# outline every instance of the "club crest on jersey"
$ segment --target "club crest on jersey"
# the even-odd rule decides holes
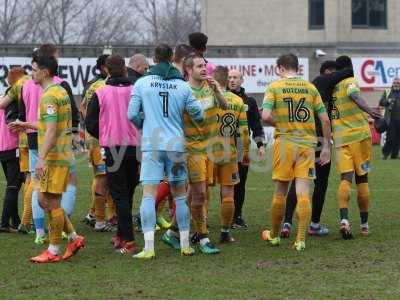
[[[48,115],[52,115],[55,114],[55,109],[54,105],[50,104],[48,104],[46,110],[46,111]]]

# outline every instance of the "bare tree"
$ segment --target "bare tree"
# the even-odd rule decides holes
[[[18,0],[0,0],[0,42],[5,43],[18,43],[24,41],[31,32],[31,28],[28,28],[26,25],[29,19],[29,12],[33,7],[32,3]]]
[[[187,41],[187,35],[191,32],[200,30],[201,17],[200,0],[141,0],[134,3],[135,7],[145,23],[143,28],[144,32],[150,30],[150,35],[147,35],[147,41],[155,43],[166,42],[173,44]]]
[[[85,14],[82,14],[82,19],[81,21],[82,27],[80,35],[80,42],[85,44],[116,43],[122,43],[135,42],[137,38],[137,32],[138,24],[134,21],[138,18],[134,18],[135,12],[129,0],[120,0],[117,6],[109,1],[105,0],[99,0],[91,10],[86,10]]]
[[[189,33],[200,30],[201,18],[201,12],[200,5],[199,1],[195,0],[166,0],[166,13],[162,15],[161,23],[162,25],[161,36],[161,40],[174,44],[185,42],[187,42],[187,37]]]
[[[159,11],[164,1],[148,0],[140,0],[133,2],[135,8],[139,13],[139,14],[145,23],[145,28],[150,30],[150,36],[146,35],[146,31],[143,32],[143,39],[157,43],[161,40],[159,39],[160,35]]]
[[[173,44],[187,41],[187,34],[200,29],[200,0],[119,0],[117,6],[115,1],[100,0],[0,0],[0,43],[16,43],[29,41],[33,43],[53,42],[57,44],[74,43],[94,44],[115,43],[134,43],[138,42],[151,43],[167,42]]]
[[[26,19],[24,26],[24,31],[25,33],[24,40],[28,40],[32,43],[38,43],[49,40],[49,33],[46,27],[46,21],[45,17],[46,7],[50,0],[32,0],[28,2],[32,5],[28,8],[26,8],[28,13],[28,17]]]
[[[63,44],[76,38],[79,25],[77,21],[79,16],[84,12],[88,5],[92,3],[92,0],[53,0],[49,1],[46,7],[46,14],[47,24],[49,32],[49,36],[54,43]]]

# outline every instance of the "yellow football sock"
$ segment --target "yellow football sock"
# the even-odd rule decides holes
[[[64,210],[61,208],[58,208],[51,210],[49,214],[49,243],[52,245],[59,245],[61,242],[62,236],[62,232],[64,225]]]
[[[368,183],[362,183],[357,185],[357,198],[360,212],[368,212],[369,208],[370,192]]]
[[[196,203],[198,202],[192,201],[190,206],[191,210],[191,214],[194,227],[197,233],[201,234],[202,235],[207,234],[207,230],[204,213],[204,206],[205,205],[201,204]]]
[[[69,218],[63,209],[63,216],[64,222],[63,231],[68,235],[75,232],[74,226],[72,224]]]
[[[271,212],[272,228],[271,237],[274,238],[278,236],[280,231],[281,224],[285,210],[285,205],[286,197],[282,195],[278,195],[274,194],[271,207]]]
[[[350,198],[351,182],[350,182],[346,180],[341,180],[338,190],[337,194],[337,198],[338,204],[340,209],[344,208],[348,208]]]
[[[223,229],[230,229],[232,224],[234,213],[235,207],[234,202],[234,198],[232,197],[224,197],[222,200],[220,212],[221,224]]]
[[[297,197],[297,208],[298,224],[298,228],[296,240],[299,241],[304,241],[305,239],[305,235],[306,231],[311,219],[311,211],[310,200],[308,195],[300,195],[298,196]]]
[[[106,197],[102,195],[95,193],[95,214],[96,222],[104,222],[105,220],[106,199]]]
[[[108,219],[110,219],[114,217],[116,217],[116,209],[115,204],[112,198],[110,193],[108,193],[106,197],[106,203],[107,213]]]
[[[26,226],[30,226],[31,225],[32,215],[32,201],[33,185],[33,181],[29,180],[30,181],[25,182],[24,187],[23,207],[23,213],[21,223]]]
[[[92,201],[91,202],[91,206],[89,210],[89,214],[92,216],[96,215],[95,214],[95,199],[96,199],[95,195],[95,191],[96,181],[95,183],[96,178],[94,177],[92,181],[91,190],[91,194],[92,198],[91,196]]]

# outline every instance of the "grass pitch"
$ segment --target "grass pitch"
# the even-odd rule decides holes
[[[78,196],[75,211],[72,219],[78,232],[86,236],[88,246],[69,262],[46,265],[34,265],[28,262],[28,258],[39,253],[44,247],[35,246],[31,235],[0,234],[0,299],[57,299],[218,299],[400,299],[400,251],[398,251],[400,230],[400,185],[400,160],[382,161],[379,148],[375,148],[376,159],[373,163],[370,184],[372,195],[370,218],[371,235],[367,238],[361,237],[358,232],[359,219],[354,189],[351,198],[350,216],[355,234],[355,240],[343,241],[338,232],[338,213],[335,197],[339,177],[334,167],[331,171],[330,183],[322,220],[331,230],[331,234],[325,238],[308,237],[306,243],[307,247],[305,253],[297,253],[291,249],[294,237],[284,241],[279,248],[272,248],[260,239],[260,229],[270,225],[269,209],[272,195],[272,184],[270,171],[258,172],[252,171],[249,175],[244,215],[249,225],[249,230],[233,230],[233,236],[238,240],[235,244],[224,246],[220,255],[206,256],[199,253],[192,257],[181,257],[179,253],[165,246],[160,239],[160,232],[156,237],[156,260],[143,262],[116,254],[109,243],[112,233],[96,233],[81,222],[89,207],[91,171],[84,160],[80,161],[78,171],[79,181]],[[214,188],[210,211],[211,239],[217,242],[219,227],[219,211],[218,190]],[[138,187],[135,197],[134,210],[138,210],[141,191]],[[0,177],[0,194],[4,193],[5,181]],[[143,245],[142,234],[137,233],[138,244]]]

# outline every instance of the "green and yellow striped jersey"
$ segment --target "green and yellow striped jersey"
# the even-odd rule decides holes
[[[360,91],[356,78],[352,77],[344,80],[337,84],[334,90],[333,99],[332,122],[333,136],[335,147],[339,147],[361,141],[372,136],[371,134],[366,113],[365,114],[349,96],[353,93],[359,93]]]
[[[52,147],[46,158],[46,165],[65,166],[70,166],[72,158],[72,120],[70,99],[66,90],[57,84],[52,84],[45,89],[41,98],[39,107],[38,130],[38,149],[40,153],[44,143],[45,135],[48,123],[57,123],[57,137],[55,146]]]
[[[240,97],[228,91],[224,92],[224,96],[228,104],[228,108],[225,110],[219,108],[217,114],[218,135],[215,137],[215,141],[211,141],[213,149],[212,153],[214,154],[215,162],[227,163],[230,162],[237,162],[238,159],[237,154],[238,147],[246,155],[248,155],[249,149],[249,135],[247,122],[246,107]]]
[[[186,112],[184,115],[184,129],[186,140],[186,148],[189,153],[201,153],[206,154],[209,141],[218,135],[217,121],[218,103],[214,92],[207,82],[206,80],[200,88],[192,87],[192,91],[195,98],[201,103],[204,113],[204,123],[199,124],[192,120]]]
[[[315,119],[316,115],[326,112],[326,110],[319,93],[315,86],[311,83],[299,77],[281,78],[270,84],[266,91],[263,104],[263,109],[272,109],[276,122],[275,137],[285,137],[290,141],[300,146],[311,148],[317,146],[317,138],[315,126]]]

